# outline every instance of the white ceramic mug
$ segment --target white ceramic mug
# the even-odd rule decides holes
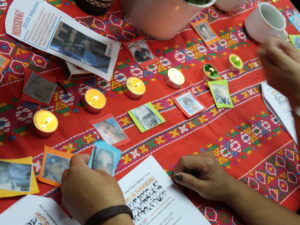
[[[276,7],[268,3],[259,3],[258,7],[249,15],[245,22],[245,26],[248,34],[251,38],[260,43],[265,43],[270,37],[275,36],[280,37],[286,40],[288,38],[288,34],[285,29],[286,29],[286,19]]]
[[[227,12],[231,12],[237,10],[240,6],[246,2],[246,0],[217,0],[217,2],[215,4],[216,7],[223,11]]]

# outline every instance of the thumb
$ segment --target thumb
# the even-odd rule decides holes
[[[202,189],[204,185],[204,181],[200,180],[194,176],[190,174],[186,173],[176,173],[174,177],[175,182],[192,190],[197,192],[201,192]]]

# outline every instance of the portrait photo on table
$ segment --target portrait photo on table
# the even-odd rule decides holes
[[[60,156],[49,153],[47,153],[45,162],[44,163],[43,168],[43,172],[42,177],[47,180],[52,181],[55,183],[61,184],[62,180],[62,176],[63,172],[67,169],[69,169],[70,161],[70,159],[69,158],[65,158]]]
[[[22,164],[0,161],[0,189],[3,190],[13,191],[24,192],[30,192],[31,181],[32,167],[31,165]]]
[[[101,137],[105,142],[116,147],[124,144],[129,142],[129,139],[113,115],[108,115],[106,116],[90,122],[94,127]]]
[[[234,107],[232,102],[228,87],[228,82],[225,80],[219,80],[217,81],[212,81],[208,82],[209,87],[212,94],[217,107],[220,108],[232,108]]]
[[[291,35],[289,36],[292,43],[299,51],[300,49],[300,35]]]
[[[205,107],[201,104],[191,92],[188,92],[174,98],[175,103],[182,111],[187,117],[190,117],[203,111]]]
[[[111,59],[112,58],[106,55],[107,48],[108,46],[104,43],[95,40],[76,30],[65,23],[61,22],[58,27],[54,36],[50,44],[51,49],[71,58],[80,61],[85,64],[89,66],[93,67],[107,74]]]
[[[213,30],[209,24],[207,20],[208,19],[203,19],[197,22],[193,23],[192,24],[192,25],[194,29],[204,42],[208,45],[218,42],[220,39],[216,33]]]
[[[125,43],[125,45],[135,60],[140,66],[145,67],[156,62],[158,59],[158,58],[154,56],[147,43],[143,38],[139,38]]]
[[[154,107],[151,103],[147,103],[137,108],[133,109],[130,111],[129,110],[129,114],[141,132],[144,132],[165,122],[165,120],[160,114]]]
[[[100,170],[104,170],[106,172],[111,175],[114,175],[114,167],[115,167],[114,163],[116,159],[114,153],[104,148],[98,147],[97,146],[93,149],[92,158],[93,160],[91,165],[92,169]]]
[[[27,82],[23,90],[24,93],[34,99],[47,105],[49,104],[51,100],[57,86],[57,84],[46,79],[40,76],[35,73],[31,73]]]

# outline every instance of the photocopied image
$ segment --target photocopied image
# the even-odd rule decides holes
[[[111,152],[103,148],[100,148],[96,147],[95,151],[94,149],[94,154],[93,158],[92,167],[94,169],[98,169],[103,170],[109,174],[111,174],[111,176],[114,172],[114,156],[113,152]]]
[[[61,183],[61,181],[62,175],[65,170],[69,168],[70,159],[63,158],[56,155],[48,154],[47,155],[44,170],[43,177],[47,179],[51,180],[57,183]]]
[[[289,35],[289,37],[293,45],[299,50],[300,50],[300,35]]]
[[[191,24],[195,30],[205,43],[208,45],[212,44],[220,40],[220,39],[217,35],[212,29],[207,20],[208,19],[203,19],[197,22]]]
[[[174,98],[176,105],[183,111],[186,116],[190,117],[202,111],[203,111],[204,107],[195,97],[190,91],[179,96]]]
[[[228,82],[225,80],[219,80],[217,81],[212,81],[208,82],[209,87],[212,94],[215,102],[218,108],[233,108],[233,103],[232,103],[228,87]]]
[[[105,55],[107,49],[107,45],[95,40],[76,30],[65,23],[61,22],[59,25],[57,30],[50,44],[50,48],[64,55],[74,59],[82,62],[87,65],[94,67],[103,72],[107,74],[111,58]]]
[[[99,134],[104,141],[110,145],[119,146],[128,142],[129,140],[127,135],[126,135],[121,127],[113,115],[108,115],[108,116],[101,118],[97,120],[91,121],[92,124]]]
[[[23,192],[30,192],[32,165],[13,163],[1,161],[0,162],[0,190],[16,191]]]
[[[294,25],[296,29],[300,32],[300,14],[298,13],[296,14],[292,15],[294,16],[289,17],[290,22]]]
[[[46,79],[40,76],[35,73],[31,73],[29,78],[23,90],[24,93],[34,99],[47,105],[49,104],[51,100],[57,86],[57,84]]]
[[[126,46],[136,61],[140,66],[144,67],[154,63],[159,59],[154,56],[146,42],[143,38],[139,38],[137,39],[136,39],[126,43]]]
[[[146,103],[148,104],[143,105],[128,112],[131,117],[141,132],[144,132],[150,129],[159,125],[164,122],[165,122],[165,120],[154,107],[151,103]]]
[[[59,187],[62,181],[62,176],[63,172],[67,169],[69,169],[70,160],[72,156],[72,154],[58,151],[50,148],[51,147],[45,146],[44,156],[43,159],[42,166],[39,177],[38,179],[43,182],[48,184]]]
[[[116,169],[121,156],[121,151],[114,147],[101,140],[99,140],[94,143],[94,147],[90,158],[88,164],[89,168],[100,170],[102,170],[113,176],[114,176],[115,172]]]

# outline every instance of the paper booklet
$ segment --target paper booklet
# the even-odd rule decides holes
[[[5,27],[6,33],[21,41],[38,49],[54,55],[78,66],[107,80],[111,80],[113,72],[117,59],[120,48],[120,43],[100,35],[81,24],[71,17],[45,1],[41,0],[14,0],[11,5],[6,16]]]
[[[31,195],[27,195],[1,214],[0,215],[0,224],[3,225],[42,225],[40,224],[47,225],[81,225],[76,221],[71,219],[60,207],[53,199],[44,197]]]
[[[262,84],[261,82],[262,93],[263,97],[268,105],[270,106],[273,111],[278,117],[288,132],[296,143],[298,144],[297,136],[295,127],[294,118],[291,112],[291,107],[287,98],[278,91],[267,84],[267,82],[263,82]]]
[[[118,182],[123,192],[126,202],[133,212],[135,225],[190,225],[188,224],[197,225],[207,225],[211,224],[207,220],[188,198],[181,192],[164,170],[152,156],[150,156]]]

